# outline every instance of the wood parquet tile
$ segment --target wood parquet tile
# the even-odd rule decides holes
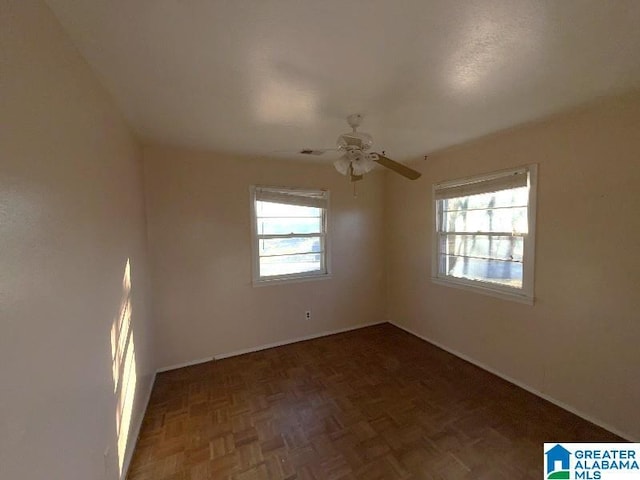
[[[542,474],[542,444],[546,441],[623,441],[616,436],[427,343],[391,325],[386,324],[158,374],[128,474],[128,480],[462,480],[539,479]]]

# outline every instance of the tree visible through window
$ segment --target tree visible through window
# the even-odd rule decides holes
[[[534,191],[533,167],[498,173],[475,178],[438,184],[434,188],[436,211],[435,257],[434,279],[451,281],[470,286],[476,286],[529,298],[533,296],[532,274],[533,264],[533,217],[531,208]]]

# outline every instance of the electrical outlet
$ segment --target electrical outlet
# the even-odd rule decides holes
[[[309,310],[305,312],[305,316],[306,320],[310,320],[311,318],[311,311]]]

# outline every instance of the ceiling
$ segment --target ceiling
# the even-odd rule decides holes
[[[640,87],[640,0],[464,0],[46,0],[143,141],[240,154],[286,156],[283,152],[309,148],[332,147],[338,134],[349,130],[344,117],[353,112],[366,115],[362,130],[374,135],[375,149],[385,149],[394,159],[405,160],[488,133],[552,114],[600,96]]]

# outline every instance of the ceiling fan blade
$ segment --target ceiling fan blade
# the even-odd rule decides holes
[[[421,173],[414,170],[379,153],[375,153],[374,161],[379,164],[394,171],[395,172],[411,180],[414,180],[420,177]]]
[[[273,151],[272,154],[300,155],[311,155],[318,156],[328,152],[339,151],[339,148],[322,148],[318,149],[308,148],[301,148],[303,149],[292,151],[294,150],[283,150]]]

